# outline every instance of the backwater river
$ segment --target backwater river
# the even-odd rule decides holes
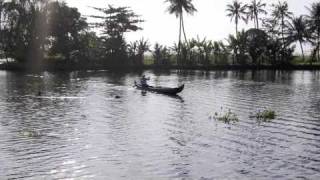
[[[204,179],[320,179],[320,71],[214,71],[210,72],[200,71],[174,71],[160,72],[152,71],[136,72],[88,71],[32,74],[15,72],[0,71],[0,179]],[[170,96],[137,90],[133,87],[134,81],[139,79],[143,73],[150,78],[149,85],[174,87],[185,83],[185,89],[177,96]],[[270,110],[276,113],[276,118],[265,122],[252,116],[263,110]],[[217,116],[222,116],[230,111],[239,120],[228,123],[218,120]],[[41,96],[36,95],[41,91]]]

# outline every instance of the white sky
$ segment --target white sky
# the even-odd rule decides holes
[[[168,3],[165,3],[164,0],[65,0],[70,6],[78,8],[83,15],[91,15],[97,12],[87,6],[91,6],[104,8],[109,4],[116,6],[126,6],[130,7],[146,21],[140,25],[144,30],[128,34],[127,37],[129,41],[136,40],[143,37],[153,43],[158,42],[167,45],[171,45],[177,41],[178,33],[178,21],[174,15],[170,15],[167,11]],[[198,11],[192,16],[185,16],[185,22],[186,30],[188,38],[199,36],[201,38],[207,37],[207,39],[214,40],[224,40],[228,35],[235,32],[235,26],[226,15],[226,5],[232,2],[232,0],[194,0],[194,4]],[[310,6],[311,3],[317,0],[287,0],[290,10],[297,16],[307,13],[306,6]],[[276,0],[265,0],[268,4],[267,9],[270,9],[270,4],[279,2]],[[245,25],[241,22],[240,26],[247,29],[252,27],[252,25]],[[242,0],[242,2],[248,2],[251,0]]]

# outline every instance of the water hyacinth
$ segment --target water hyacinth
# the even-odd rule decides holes
[[[267,110],[259,111],[254,115],[249,117],[251,118],[255,118],[259,121],[266,122],[270,122],[270,121],[275,119],[276,117],[276,113],[275,111],[266,109]]]
[[[237,115],[233,112],[232,113],[231,109],[228,109],[228,111],[223,111],[223,108],[221,108],[222,112],[218,113],[219,112],[215,112],[214,116],[212,118],[218,121],[225,122],[223,123],[230,124],[232,122],[234,123],[239,121],[239,119]]]

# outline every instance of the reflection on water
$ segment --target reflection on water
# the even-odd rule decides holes
[[[71,178],[82,179],[244,179],[320,179],[320,71],[258,71],[254,72],[224,71],[211,72],[189,71],[123,73],[104,71],[95,71],[64,73],[43,73],[39,75],[0,71],[0,177],[6,179],[26,178],[37,179]],[[179,84],[186,84],[185,90],[178,96],[169,96],[147,92],[143,93],[133,88],[133,82],[143,73],[151,77],[151,84],[175,87]],[[214,112],[219,112],[221,108],[230,109],[238,115],[240,121],[234,124],[226,124],[210,119]],[[261,123],[249,118],[250,114],[266,108],[274,110],[278,113],[277,119],[269,123]],[[42,92],[42,97],[36,96],[38,91]]]

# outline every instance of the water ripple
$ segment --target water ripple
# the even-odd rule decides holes
[[[143,72],[151,78],[150,84],[172,86],[183,83],[187,86],[180,95],[175,97],[151,93],[142,93],[132,87],[133,82],[141,75],[136,73],[117,73],[109,71],[94,71],[63,73],[45,73],[38,75],[0,71],[1,82],[0,99],[0,177],[6,179],[319,179],[320,169],[320,113],[319,72],[297,71],[286,72],[270,71],[248,72],[231,72],[173,71],[161,73],[149,71]],[[217,112],[222,113],[229,109],[238,115],[239,122],[227,124],[210,118]],[[249,117],[265,108],[275,110],[277,115],[276,119],[270,122],[261,122]],[[43,89],[44,97],[40,98],[35,95],[39,88]]]

